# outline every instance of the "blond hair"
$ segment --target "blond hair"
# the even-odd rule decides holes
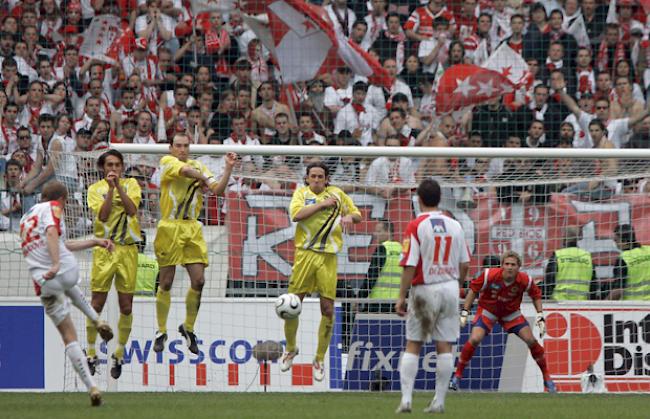
[[[520,255],[516,252],[512,250],[507,250],[509,251],[504,252],[501,257],[501,262],[502,266],[504,262],[507,258],[515,258],[519,267],[520,266],[522,265],[522,261]]]

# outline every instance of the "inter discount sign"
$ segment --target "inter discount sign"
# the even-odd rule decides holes
[[[635,227],[638,241],[650,244],[650,197],[638,195],[619,196],[607,201],[591,202],[576,201],[571,195],[554,194],[546,205],[501,204],[495,197],[483,196],[477,200],[477,207],[469,211],[456,208],[443,208],[463,225],[473,257],[472,267],[478,269],[484,256],[501,254],[506,250],[515,250],[523,256],[525,270],[535,277],[542,277],[544,263],[556,249],[561,247],[566,226],[579,226],[583,230],[580,246],[593,254],[600,276],[607,276],[618,252],[612,237],[616,225],[630,223]],[[293,238],[295,229],[288,212],[291,195],[287,193],[268,193],[256,192],[237,196],[229,195],[227,221],[230,240],[229,266],[231,280],[245,280],[286,281],[290,275],[293,258]],[[403,232],[408,222],[418,213],[417,205],[410,194],[388,200],[369,194],[350,194],[363,214],[364,221],[354,227],[344,240],[344,247],[339,255],[339,275],[343,280],[365,276],[374,247],[372,233],[378,220],[387,219],[393,222],[395,229],[395,239],[401,241]]]

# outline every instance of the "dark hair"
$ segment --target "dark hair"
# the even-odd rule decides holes
[[[356,20],[353,25],[353,29],[354,28],[360,25],[366,26],[367,29],[368,25],[366,21],[362,20]]]
[[[328,177],[329,177],[330,172],[328,166],[324,163],[319,161],[317,162],[313,162],[308,165],[306,169],[306,176],[308,176],[310,172],[311,169],[316,168],[320,168],[324,170],[326,179]]]
[[[4,59],[2,63],[2,68],[15,67],[17,68],[17,63],[15,59],[11,57],[8,57]]]
[[[353,88],[352,89],[353,93],[358,91],[362,91],[365,93],[367,92],[368,88],[368,84],[362,81],[358,81],[353,84]]]
[[[385,218],[382,218],[377,220],[378,223],[382,225],[385,230],[389,232],[391,238],[394,232],[394,227],[393,223],[389,220]]]
[[[54,126],[56,119],[53,115],[46,113],[42,114],[41,114],[38,119],[39,125],[44,122],[51,122]]]
[[[103,171],[103,168],[106,160],[108,156],[113,156],[119,159],[122,165],[124,165],[124,160],[123,156],[118,150],[114,149],[111,149],[101,154],[97,160],[97,168],[101,171]]]
[[[559,14],[563,17],[564,16],[561,10],[559,9],[554,9],[554,11],[553,9],[549,15],[549,17],[551,17],[555,14]]]
[[[402,118],[405,119],[407,115],[406,116],[406,112],[403,109],[394,107],[390,109],[389,115],[395,112],[399,113]]]
[[[51,201],[62,199],[64,200],[67,199],[68,193],[66,186],[60,182],[55,180],[53,180],[46,183],[43,188],[41,194],[42,202],[46,202]]]
[[[516,18],[522,19],[525,23],[525,19],[523,15],[521,14],[513,14],[510,18],[510,22],[511,22]]]
[[[399,102],[409,102],[408,99],[408,97],[403,93],[395,93],[392,97],[392,103]]]
[[[20,135],[18,134],[22,131],[27,131],[31,136],[31,131],[28,127],[24,126],[20,126],[17,130],[16,133],[18,137]]]
[[[417,194],[420,199],[425,206],[430,207],[436,207],[439,205],[441,198],[441,189],[439,184],[436,180],[432,179],[424,179],[420,184],[417,189]]]
[[[10,166],[16,166],[20,168],[22,171],[22,166],[20,162],[14,159],[9,159],[6,164],[6,168],[8,168]]]
[[[602,131],[606,131],[606,128],[603,122],[603,121],[598,118],[593,118],[588,125],[588,127],[591,127],[593,125],[598,126]]]
[[[622,224],[614,227],[614,232],[616,236],[620,242],[628,245],[632,248],[640,247],[640,245],[637,241],[635,233],[634,228],[631,224]]]
[[[441,16],[437,17],[436,17],[433,22],[433,27],[435,28],[436,26],[443,25],[449,26],[449,21],[448,19]]]

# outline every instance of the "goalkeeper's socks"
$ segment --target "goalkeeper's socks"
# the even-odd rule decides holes
[[[400,372],[400,380],[402,396],[401,401],[401,405],[412,404],[412,394],[415,380],[418,370],[418,363],[419,355],[413,354],[405,351],[401,359]]]
[[[68,344],[65,348],[65,352],[67,356],[70,360],[73,367],[82,381],[88,390],[97,386],[90,374],[86,360],[82,350],[78,342],[75,341]]]
[[[194,332],[194,327],[198,314],[200,304],[201,296],[201,291],[197,291],[190,287],[187,292],[185,301],[186,305],[186,319],[184,323],[185,330],[189,332]]]
[[[437,354],[436,367],[436,379],[435,404],[444,407],[445,403],[445,399],[449,386],[450,379],[453,371],[453,355],[450,353]]]
[[[319,361],[323,361],[329,345],[332,336],[334,320],[333,317],[321,316],[321,318],[318,335],[318,341],[317,350],[315,358]]]
[[[545,358],[545,352],[543,347],[537,342],[536,342],[529,347],[532,356],[538,365],[543,375],[544,382],[545,381],[551,380],[550,374],[549,374]]]
[[[98,333],[94,322],[88,318],[86,318],[86,322],[87,342],[88,346],[87,347],[87,356],[91,358],[96,357],[96,339]]]
[[[127,342],[131,332],[133,318],[132,314],[126,315],[120,314],[118,322],[118,344],[114,353],[114,354],[117,359],[122,359],[124,354],[124,348]]]
[[[476,348],[468,341],[467,341],[463,347],[459,359],[455,374],[459,379],[462,378],[463,372],[466,366],[470,361],[473,356],[474,352]]]
[[[88,302],[85,298],[82,292],[76,285],[65,291],[65,293],[70,299],[73,305],[83,312],[84,315],[93,322],[97,322],[99,319],[99,315]]]
[[[286,352],[292,352],[296,350],[296,337],[299,325],[299,317],[293,319],[289,319],[285,320],[284,326],[284,330],[286,342]]]
[[[167,333],[167,327],[166,327],[168,315],[171,303],[170,291],[166,291],[159,287],[157,292],[156,299],[156,312],[158,327],[158,331],[162,333]]]

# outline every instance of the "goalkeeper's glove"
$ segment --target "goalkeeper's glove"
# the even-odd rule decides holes
[[[460,327],[463,328],[467,324],[469,313],[467,310],[463,309],[462,309],[460,313]]]
[[[545,334],[546,330],[545,320],[544,315],[542,312],[538,312],[536,316],[536,324],[539,329],[540,337],[541,338],[543,338]]]

